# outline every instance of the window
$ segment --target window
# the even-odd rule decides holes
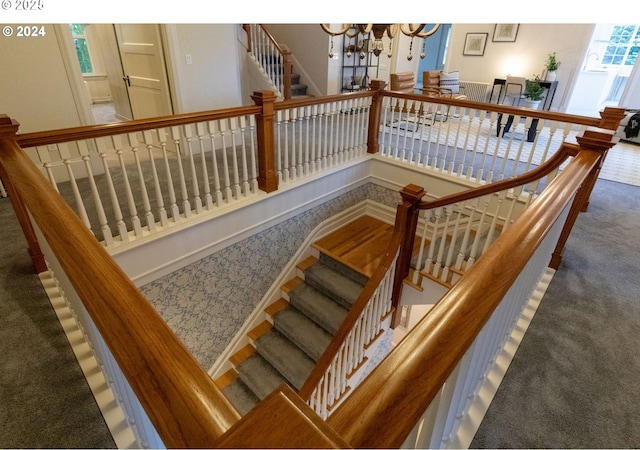
[[[85,24],[70,24],[72,34],[77,55],[82,73],[87,74],[93,73],[93,68],[85,34]]]
[[[640,48],[640,26],[636,25],[617,25],[614,26],[602,60],[602,64],[619,65],[633,66],[637,59]]]

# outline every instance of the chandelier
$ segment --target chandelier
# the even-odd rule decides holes
[[[364,47],[358,44],[357,37],[362,36],[363,40],[367,38],[372,34],[374,39],[371,48],[365,49],[379,56],[384,50],[384,45],[382,40],[386,33],[392,43],[394,37],[398,34],[398,30],[407,36],[411,37],[411,41],[407,58],[410,62],[413,59],[412,50],[414,38],[423,38],[423,44],[422,51],[420,55],[421,59],[425,57],[425,44],[426,38],[434,34],[438,29],[441,24],[435,24],[429,31],[423,31],[427,24],[342,24],[341,28],[337,30],[332,30],[329,24],[321,24],[322,29],[331,36],[331,41],[329,54],[329,58],[334,58],[333,45],[333,36],[345,35],[350,40],[356,37],[356,45],[350,45],[346,48],[347,56],[351,56],[351,50],[359,51],[361,60],[365,57]],[[391,58],[392,54],[390,42],[388,53],[388,57]]]

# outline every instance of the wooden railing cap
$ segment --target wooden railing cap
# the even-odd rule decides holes
[[[15,135],[20,125],[17,121],[11,118],[5,114],[0,114],[0,135],[2,136],[11,135]]]

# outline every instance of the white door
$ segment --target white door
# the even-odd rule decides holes
[[[171,115],[173,112],[159,26],[154,24],[117,24],[115,27],[124,75],[123,79],[128,91],[132,114],[134,119],[138,119]]]

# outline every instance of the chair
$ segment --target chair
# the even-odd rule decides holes
[[[511,106],[519,106],[521,100],[525,98],[524,95],[526,83],[526,77],[507,76],[505,81],[505,85],[504,94],[502,99],[501,104],[507,104]]]
[[[423,93],[426,95],[432,95],[446,97],[463,100],[468,98],[463,92],[463,88],[459,85],[459,72],[444,72],[440,70],[423,71]]]
[[[390,73],[390,90],[407,94],[421,93],[421,91],[415,88],[415,76],[413,72],[401,72],[397,73]],[[405,109],[407,108],[403,108],[402,112],[407,113],[415,113],[413,106],[410,111]]]
[[[415,76],[413,72],[402,72],[398,73],[394,73],[390,74],[390,90],[399,92],[412,94],[416,93],[415,84]]]

